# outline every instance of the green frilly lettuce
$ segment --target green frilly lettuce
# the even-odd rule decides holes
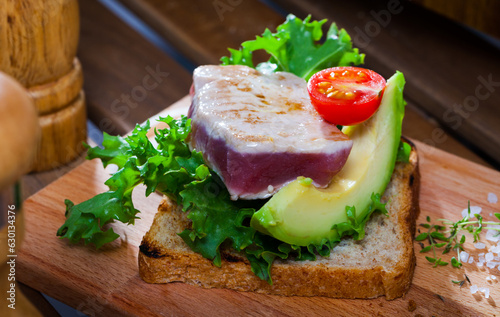
[[[266,72],[284,71],[293,73],[298,76],[307,80],[315,73],[323,69],[331,67],[363,64],[364,54],[360,54],[357,48],[353,48],[350,36],[344,29],[339,29],[333,22],[324,38],[322,28],[327,20],[311,21],[310,15],[303,20],[289,14],[286,21],[278,27],[275,34],[268,29],[254,40],[243,42],[239,50],[230,49],[230,56],[221,57],[222,65],[244,65],[256,68],[261,71]],[[254,66],[252,53],[258,50],[263,50],[270,55],[270,59],[266,62]]]
[[[221,266],[220,246],[228,244],[234,249],[243,252],[251,263],[252,269],[257,276],[272,283],[270,269],[275,258],[303,260],[314,260],[317,255],[328,256],[331,249],[341,240],[325,241],[321,244],[303,247],[287,244],[258,232],[248,225],[248,220],[257,209],[246,206],[241,206],[242,202],[232,201],[227,190],[217,175],[212,172],[204,162],[201,153],[190,150],[186,143],[186,138],[191,130],[190,119],[183,116],[179,121],[169,117],[158,120],[167,124],[169,128],[154,131],[157,147],[147,138],[147,132],[150,128],[149,122],[142,126],[137,126],[129,137],[104,135],[103,148],[96,147],[88,149],[88,159],[100,158],[104,167],[110,164],[118,165],[118,170],[105,182],[109,190],[77,205],[66,199],[66,222],[59,228],[57,235],[75,243],[83,240],[85,244],[92,243],[98,248],[119,237],[108,224],[117,221],[132,225],[139,211],[133,205],[132,192],[137,185],[142,184],[146,186],[146,196],[158,190],[183,206],[183,210],[192,221],[192,226],[179,234],[186,243],[194,251],[213,261],[215,265]],[[360,240],[364,235],[364,225],[368,217],[360,221],[356,220],[355,209],[351,207],[346,207],[348,222],[335,225],[340,237],[348,235]],[[384,205],[380,203],[380,195],[372,195],[372,210],[384,210]]]
[[[109,225],[115,221],[133,225],[139,211],[135,208],[132,199],[132,192],[140,183],[146,186],[146,196],[158,190],[183,206],[188,218],[192,220],[192,226],[179,234],[189,247],[214,262],[217,267],[221,265],[220,245],[228,245],[244,254],[250,262],[253,272],[262,279],[272,283],[270,271],[274,259],[314,260],[317,254],[327,256],[343,235],[348,235],[360,240],[364,235],[364,226],[369,216],[360,221],[356,220],[356,210],[352,207],[346,207],[347,222],[334,225],[341,237],[334,241],[324,241],[320,244],[303,247],[287,244],[265,235],[250,227],[248,221],[256,210],[251,206],[242,206],[241,202],[231,201],[229,193],[219,178],[204,162],[201,153],[189,149],[186,140],[191,130],[190,120],[184,116],[179,120],[169,117],[158,120],[167,124],[170,128],[155,130],[156,147],[147,137],[150,126],[149,122],[142,126],[138,125],[130,135],[125,137],[104,135],[103,147],[88,148],[88,159],[99,158],[105,167],[112,163],[119,168],[106,182],[109,190],[77,205],[66,199],[66,222],[57,230],[57,235],[75,243],[83,240],[85,244],[92,243],[98,248],[119,237]],[[221,58],[223,65],[247,65],[267,72],[282,71],[291,72],[307,80],[316,71],[329,67],[363,63],[364,55],[354,48],[346,31],[332,24],[323,39],[322,27],[326,20],[312,22],[309,16],[303,21],[290,14],[284,24],[278,27],[275,34],[268,30],[254,40],[245,42],[239,50],[230,49],[230,56]],[[269,61],[254,66],[252,52],[257,50],[265,50],[270,56]],[[385,210],[379,195],[373,194],[371,211]]]

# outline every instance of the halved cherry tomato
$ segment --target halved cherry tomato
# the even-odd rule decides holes
[[[312,103],[320,115],[326,120],[334,124],[341,125],[354,125],[363,122],[372,116],[379,107],[386,84],[385,79],[380,75],[372,70],[356,67],[336,67],[323,70],[315,74],[309,79],[307,87]]]

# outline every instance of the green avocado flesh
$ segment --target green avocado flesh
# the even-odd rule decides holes
[[[331,228],[336,224],[347,222],[346,206],[355,206],[357,219],[362,220],[370,211],[372,193],[383,194],[390,180],[394,168],[401,136],[401,129],[404,112],[403,88],[405,83],[403,73],[397,72],[388,81],[379,109],[370,119],[356,126],[344,127],[342,131],[353,140],[353,147],[346,163],[342,170],[335,176],[327,188],[320,189],[311,184],[310,179],[300,178],[284,187],[277,193],[258,211],[251,217],[251,226],[257,230],[289,244],[304,246],[338,240],[340,238],[337,230]]]

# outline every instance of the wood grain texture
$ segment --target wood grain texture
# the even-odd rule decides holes
[[[39,172],[33,172],[23,176],[20,181],[21,185],[22,194],[23,200],[29,197],[48,185],[54,181],[64,176],[64,175],[83,163],[85,161],[86,153],[85,151],[78,156],[70,162],[50,170]],[[92,146],[97,146],[88,138],[86,142]]]
[[[0,69],[14,77],[28,89],[37,110],[42,131],[41,142],[33,166],[33,171],[46,170],[68,162],[82,152],[81,142],[86,138],[85,132],[86,116],[83,94],[80,95],[83,81],[81,67],[75,58],[79,35],[79,19],[78,4],[77,0],[23,1],[10,1],[4,1],[0,16]]]
[[[266,27],[275,30],[278,25],[282,23],[283,18],[260,1],[256,0],[216,1],[187,1],[175,0],[171,1],[155,0],[120,0],[137,14],[183,54],[194,63],[199,65],[208,64],[219,64],[222,56],[228,55],[228,47],[238,49],[243,41],[254,39],[256,35],[260,35]]]
[[[2,2],[2,10],[0,10],[0,61],[0,69],[14,77],[26,87],[40,85],[57,79],[68,73],[72,67],[77,48],[79,36],[79,23],[78,2],[74,0],[39,0],[27,1],[7,0]]]
[[[492,166],[475,152],[462,143],[456,138],[450,134],[438,123],[434,119],[430,118],[424,113],[411,101],[408,101],[405,111],[405,118],[404,116],[402,131],[405,136],[418,140],[428,145],[432,146],[468,160],[488,167]]]
[[[354,44],[366,54],[366,65],[387,77],[397,69],[404,73],[407,80],[405,91],[408,100],[431,116],[445,128],[447,132],[467,142],[469,146],[496,164],[500,164],[500,70],[498,60],[499,50],[489,43],[463,27],[408,1],[364,0],[346,2],[319,0],[308,1],[298,0],[273,0],[288,11],[302,18],[311,13],[314,19],[326,18],[344,28],[351,34]]]
[[[439,13],[458,22],[463,23],[484,32],[494,36],[500,39],[500,25],[498,22],[498,12],[500,12],[500,2],[495,0],[477,0],[473,1],[461,0],[415,0],[413,1],[429,9]]]
[[[71,161],[84,151],[82,142],[86,140],[86,131],[87,133],[86,119],[85,96],[82,90],[77,98],[62,110],[39,117],[39,121],[41,129],[41,138],[33,164],[32,171],[43,171],[53,169]]]
[[[83,75],[80,63],[78,59],[74,58],[72,67],[68,73],[61,77],[51,82],[41,85],[30,87],[28,91],[34,102],[39,115],[45,115],[60,110],[68,105],[77,98],[81,91],[83,86]]]
[[[144,199],[142,187],[133,194],[135,205],[142,212],[135,226],[111,225],[123,238],[96,251],[92,246],[70,245],[55,236],[56,229],[64,222],[64,199],[68,198],[77,203],[107,189],[102,183],[109,177],[98,161],[88,161],[28,199],[25,204],[26,232],[25,240],[18,255],[18,276],[20,281],[89,315],[129,315],[152,316],[160,315],[179,316],[193,315],[202,316],[212,316],[216,311],[219,316],[246,315],[306,316],[367,316],[380,315],[397,316],[430,315],[451,316],[476,316],[497,314],[500,291],[496,284],[488,284],[484,278],[492,274],[500,278],[499,270],[478,269],[474,264],[465,264],[463,269],[455,269],[450,266],[434,268],[425,260],[424,254],[418,253],[414,280],[409,292],[404,298],[388,301],[383,298],[368,300],[346,300],[317,297],[292,297],[270,296],[226,290],[208,290],[179,283],[161,285],[147,284],[139,278],[137,264],[138,247],[145,232],[149,229],[161,197],[155,193]],[[500,204],[487,203],[486,196],[489,192],[500,193],[500,173],[415,141],[419,153],[421,180],[420,204],[421,212],[417,223],[424,222],[426,217],[458,220],[462,209],[467,206],[467,199],[474,205],[482,206],[485,219],[490,219],[489,212],[500,212]],[[488,300],[479,295],[471,295],[468,284],[461,288],[450,281],[463,278],[463,273],[467,273],[473,284],[489,287],[491,294]],[[186,98],[171,109],[186,109],[189,103]],[[465,247],[477,258],[477,251],[467,242]],[[409,311],[410,304],[415,304],[415,310]],[[420,250],[419,245],[415,242],[415,249]]]
[[[46,84],[30,87],[28,92],[34,102],[34,105],[38,113],[41,130],[41,139],[37,149],[37,153],[33,162],[31,171],[38,172],[53,169],[71,161],[84,151],[82,143],[86,138],[86,115],[85,96],[82,90],[83,78],[81,66],[78,59],[74,57],[73,66],[68,73],[60,78]]]
[[[80,2],[81,16],[81,39],[78,54],[83,68],[85,81],[84,88],[87,98],[88,116],[100,130],[113,134],[124,134],[133,129],[135,125],[154,115],[185,95],[188,91],[192,81],[190,74],[172,59],[142,37],[104,7],[97,0],[84,0]]]

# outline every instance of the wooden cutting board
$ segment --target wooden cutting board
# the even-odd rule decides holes
[[[161,197],[156,193],[145,199],[142,187],[133,192],[135,205],[142,212],[134,227],[114,223],[113,228],[123,238],[96,251],[93,246],[72,245],[56,237],[56,230],[64,223],[64,198],[78,203],[108,189],[103,183],[109,177],[99,161],[88,161],[28,199],[25,204],[26,232],[24,243],[18,253],[17,276],[20,281],[91,316],[128,315],[152,316],[156,315],[173,316],[191,315],[202,316],[233,316],[250,315],[307,316],[317,315],[326,316],[371,316],[380,315],[395,316],[434,315],[445,316],[498,315],[500,302],[500,273],[499,269],[478,269],[475,264],[465,264],[463,269],[456,269],[450,266],[434,268],[426,261],[424,254],[418,253],[420,246],[416,242],[417,262],[413,284],[406,297],[390,301],[380,298],[369,300],[347,300],[316,297],[283,297],[214,289],[208,290],[180,283],[164,284],[148,284],[139,279],[137,262],[138,247],[144,234],[149,228]],[[427,215],[433,219],[446,218],[456,221],[461,218],[461,211],[467,207],[467,201],[483,208],[482,214],[487,219],[494,219],[488,214],[500,211],[500,203],[492,204],[487,201],[487,195],[491,192],[500,196],[500,173],[415,141],[420,156],[421,186],[419,223],[425,222]],[[490,298],[486,299],[479,292],[472,296],[467,283],[461,288],[450,281],[463,279],[464,272],[468,275],[472,283],[490,289]],[[186,112],[190,99],[184,98],[166,110],[162,115],[169,113],[176,115]],[[477,260],[479,251],[467,242],[466,247]],[[497,277],[497,281],[489,282],[485,278],[493,274]]]

